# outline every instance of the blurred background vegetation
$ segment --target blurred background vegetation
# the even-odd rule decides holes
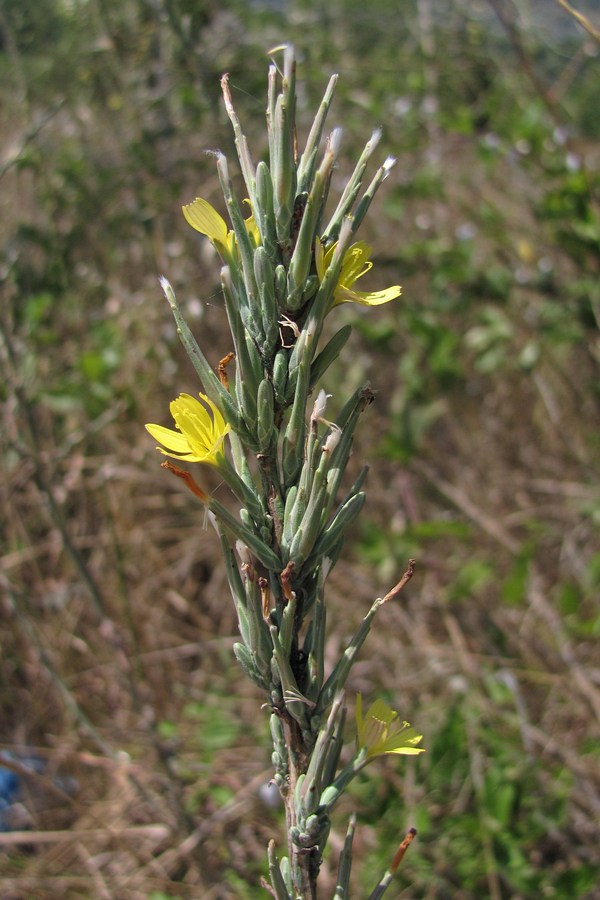
[[[418,573],[394,607],[386,607],[353,675],[351,689],[385,698],[423,732],[428,753],[414,762],[381,761],[353,791],[359,818],[355,897],[366,897],[410,825],[420,830],[389,895],[400,898],[595,898],[600,874],[600,489],[598,485],[600,400],[600,43],[555,0],[328,0],[3,0],[0,9],[0,182],[2,545],[0,564],[0,752],[22,786],[0,833],[0,894],[4,900],[27,898],[259,898],[267,839],[278,830],[279,812],[265,786],[270,776],[267,718],[261,698],[236,668],[230,648],[237,630],[216,540],[194,500],[162,472],[144,421],[167,422],[167,402],[180,392],[199,390],[156,281],[161,273],[171,280],[201,343],[215,363],[230,350],[215,257],[181,217],[180,205],[200,195],[221,206],[210,148],[233,154],[231,134],[220,101],[219,76],[226,71],[256,158],[263,152],[267,50],[292,40],[300,56],[299,122],[308,123],[331,72],[341,73],[332,122],[345,128],[340,181],[374,126],[383,126],[382,152],[399,158],[362,236],[376,248],[370,288],[402,282],[402,300],[373,312],[341,307],[340,316],[356,326],[352,342],[327,386],[337,401],[366,378],[378,392],[356,446],[353,464],[371,463],[367,510],[332,578],[329,646],[333,659],[371,602],[391,586],[414,555]],[[330,896],[349,806],[339,811],[323,876],[323,896]],[[581,0],[576,8],[600,29],[597,5]]]

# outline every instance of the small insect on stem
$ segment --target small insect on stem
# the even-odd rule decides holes
[[[226,370],[228,366],[235,358],[235,353],[232,351],[220,360],[217,369],[218,376],[221,383],[228,391],[229,388],[229,379]]]

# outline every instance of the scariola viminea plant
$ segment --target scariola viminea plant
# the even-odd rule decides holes
[[[201,487],[192,473],[167,460],[162,465],[183,479],[204,507],[220,538],[241,639],[233,650],[246,675],[264,692],[272,736],[274,776],[287,813],[288,854],[279,856],[274,840],[268,847],[269,881],[264,887],[279,900],[315,898],[322,855],[329,835],[331,811],[349,782],[370,760],[384,754],[419,755],[421,736],[382,700],[376,700],[364,714],[361,696],[356,697],[355,749],[346,765],[341,764],[346,718],[345,685],[354,660],[368,634],[378,607],[395,598],[412,574],[412,560],[402,579],[385,597],[375,600],[332,671],[325,672],[326,580],[342,549],[345,531],[363,508],[365,468],[351,486],[341,486],[357,422],[374,397],[369,385],[360,386],[342,407],[336,421],[326,419],[327,396],[319,381],[343,349],[352,329],[345,324],[322,346],[323,321],[345,302],[374,306],[397,299],[402,290],[396,285],[374,292],[358,290],[358,281],[371,269],[370,248],[355,236],[376,192],[395,162],[388,157],[364,188],[364,175],[381,136],[377,130],[366,144],[336,206],[328,211],[329,188],[340,146],[341,130],[335,128],[321,147],[324,125],[338,77],[332,76],[300,155],[295,124],[295,61],[293,49],[287,45],[271,52],[283,60],[269,67],[267,108],[268,160],[255,165],[230,97],[227,75],[221,80],[225,104],[233,129],[246,196],[242,204],[234,192],[225,156],[216,152],[216,164],[229,222],[206,201],[198,198],[182,209],[187,222],[211,242],[221,259],[221,284],[231,336],[217,371],[212,368],[183,317],[169,282],[160,279],[181,339],[204,389],[197,397],[182,393],[170,406],[176,429],[151,424],[146,426],[162,453],[178,461],[215,466],[240,505],[239,517]],[[348,898],[355,819],[352,815],[340,861],[335,898]],[[382,896],[413,833],[409,831],[388,870],[374,886],[371,898]]]

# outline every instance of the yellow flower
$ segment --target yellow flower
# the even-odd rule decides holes
[[[146,424],[147,431],[167,449],[157,448],[165,455],[173,458],[190,462],[202,462],[217,466],[221,465],[225,460],[223,442],[230,429],[219,410],[206,395],[199,393],[204,405],[190,395],[182,394],[170,404],[170,409],[178,431],[154,424]]]
[[[426,750],[417,747],[422,738],[409,723],[401,720],[398,713],[393,710],[382,700],[377,700],[372,704],[364,718],[362,711],[362,695],[358,694],[356,700],[357,750],[367,749],[366,758],[368,760],[377,756],[388,754],[416,755]]]
[[[182,207],[183,214],[187,221],[194,229],[208,237],[217,249],[227,247],[228,237],[228,229],[225,221],[219,213],[204,199],[196,198],[193,202]]]
[[[233,230],[228,230],[225,220],[206,200],[197,197],[193,202],[182,207],[183,214],[187,222],[197,231],[207,236],[221,256],[227,257],[232,255],[237,246]],[[258,228],[252,214],[245,221],[247,230],[256,247],[260,244],[260,238]]]
[[[370,306],[381,305],[399,297],[402,289],[399,285],[394,285],[380,291],[370,292],[357,291],[353,289],[354,283],[371,269],[373,264],[370,260],[372,248],[360,241],[350,246],[344,255],[337,285],[334,291],[334,305],[348,301]],[[321,242],[317,239],[315,259],[318,277],[321,282],[330,264],[337,245],[337,241],[325,251]]]

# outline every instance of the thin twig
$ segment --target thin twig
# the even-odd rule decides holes
[[[382,599],[382,605],[396,598],[413,576],[416,564],[416,559],[409,559],[407,568],[399,581]]]
[[[112,827],[80,830],[76,829],[69,829],[57,831],[26,831],[0,832],[0,845],[13,846],[24,844],[38,844],[57,843],[74,841],[78,842],[84,839],[112,839],[117,838],[121,841],[128,838],[151,837],[159,843],[167,839],[170,834],[170,829],[161,824],[146,825],[117,828]]]
[[[594,27],[590,21],[581,13],[575,9],[565,0],[556,0],[556,2],[572,16],[582,28],[592,36],[596,40],[600,43],[600,31]]]
[[[521,69],[544,104],[553,121],[557,125],[563,125],[563,120],[552,97],[538,76],[534,68],[530,54],[526,50],[521,34],[514,18],[510,15],[501,0],[488,0],[498,19],[504,29],[520,65]]]
[[[409,847],[417,834],[417,830],[413,827],[408,830],[395,855],[390,868],[392,874],[396,873],[403,858]]]
[[[389,868],[383,876],[370,895],[368,900],[379,900],[383,895],[391,883],[407,850],[417,834],[416,828],[410,828],[400,845]]]
[[[52,108],[27,130],[24,136],[19,150],[14,154],[0,166],[0,179],[4,176],[9,169],[20,161],[29,143],[33,141],[46,125],[63,107],[66,101],[63,99],[56,103]]]

